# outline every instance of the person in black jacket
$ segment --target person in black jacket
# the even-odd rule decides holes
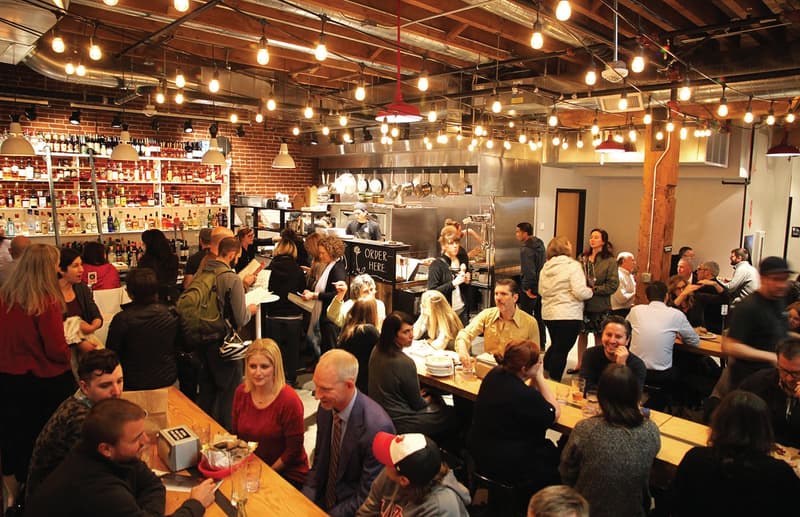
[[[127,273],[126,288],[132,302],[122,305],[122,311],[116,314],[111,322],[106,344],[107,348],[117,352],[125,373],[126,388],[130,390],[147,390],[167,387],[175,383],[178,374],[176,341],[178,334],[178,317],[173,308],[158,302],[159,283],[155,272],[148,268],[134,268]]]
[[[302,292],[305,286],[305,277],[302,269],[296,261],[298,255],[295,241],[282,238],[278,243],[273,253],[273,258],[268,268],[271,272],[268,287],[269,291],[281,297],[278,301],[266,305],[265,324],[266,336],[274,340],[279,345],[286,377],[286,383],[292,385],[296,384],[300,348],[303,331],[302,326],[303,310],[288,300],[288,294]]]
[[[458,255],[460,244],[460,238],[458,230],[451,226],[445,226],[441,232],[439,240],[443,254],[434,260],[428,268],[428,289],[434,289],[443,293],[453,309],[459,317],[465,326],[469,319],[467,307],[468,293],[468,285],[471,279],[468,262],[462,262]]]
[[[178,268],[179,260],[163,232],[156,229],[150,229],[142,233],[141,238],[145,248],[144,253],[138,262],[138,267],[146,267],[155,271],[159,284],[159,299],[165,303],[173,304],[178,297],[177,284]]]
[[[160,480],[140,458],[144,448],[153,447],[145,431],[145,410],[131,402],[118,397],[97,402],[84,420],[81,440],[56,470],[46,478],[34,497],[27,502],[25,515],[31,517],[57,517],[61,516],[108,517],[139,515],[165,515],[166,489]],[[189,498],[171,515],[175,517],[200,517],[214,501],[215,483],[208,478],[190,491]]]

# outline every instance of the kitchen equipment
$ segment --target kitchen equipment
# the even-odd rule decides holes
[[[404,197],[410,196],[414,194],[414,187],[413,183],[407,181],[407,172],[408,171],[404,170],[404,182],[402,186],[402,192]]]
[[[157,445],[158,455],[167,467],[173,472],[192,467],[198,464],[200,453],[200,443],[198,438],[188,426],[182,425],[173,428],[163,429],[158,432]]]
[[[400,185],[395,183],[394,174],[394,169],[392,169],[391,174],[390,182],[390,186],[388,190],[385,195],[386,201],[393,201],[397,196],[400,190]]]
[[[373,194],[377,194],[383,191],[383,184],[382,180],[376,177],[376,170],[373,170],[373,176],[369,183],[369,189]]]
[[[363,174],[359,173],[358,178],[357,185],[357,189],[359,193],[363,193],[367,191],[369,187],[367,180],[365,179]]]
[[[451,189],[446,177],[443,183],[442,184],[441,168],[439,172],[440,174],[440,178],[441,188],[444,196],[449,195]]]
[[[430,196],[433,190],[432,184],[430,182],[430,177],[429,173],[428,175],[420,186],[420,197],[426,197]]]

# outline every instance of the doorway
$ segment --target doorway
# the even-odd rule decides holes
[[[554,236],[566,236],[574,246],[574,256],[580,255],[583,250],[583,241],[586,197],[586,190],[578,189],[557,189],[556,194]]]

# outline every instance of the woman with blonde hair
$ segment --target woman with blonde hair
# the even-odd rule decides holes
[[[455,338],[459,331],[465,327],[443,294],[436,290],[428,290],[422,294],[420,303],[421,313],[414,325],[414,339],[421,339],[427,335],[430,346],[437,349],[453,349]]]
[[[574,344],[579,333],[584,311],[584,301],[592,297],[592,289],[586,285],[586,278],[580,263],[572,258],[573,252],[572,245],[566,237],[558,236],[549,242],[546,251],[546,261],[539,275],[539,293],[542,298],[542,316],[551,337],[551,345],[546,354],[544,361],[545,368],[550,378],[560,381],[567,361],[568,353]]]
[[[258,339],[253,342],[246,352],[244,383],[237,388],[234,397],[232,420],[232,431],[244,440],[259,442],[255,454],[297,488],[302,487],[309,470],[308,461],[303,442],[304,434],[303,405],[298,395],[285,381],[282,359],[278,345],[271,339]]]
[[[62,401],[74,391],[75,387],[70,368],[70,351],[66,342],[62,320],[64,302],[58,280],[59,250],[53,246],[42,244],[31,244],[23,253],[18,264],[0,289],[0,361],[0,412],[6,425],[0,426],[0,453],[3,465],[3,481],[9,494],[5,504],[12,507],[19,491],[19,484],[25,481],[29,462],[35,439],[51,415]]]

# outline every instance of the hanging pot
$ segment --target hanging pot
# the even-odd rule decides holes
[[[376,177],[376,172],[377,171],[373,170],[373,177],[369,183],[369,189],[373,194],[377,194],[383,191],[383,184],[382,180]]]

